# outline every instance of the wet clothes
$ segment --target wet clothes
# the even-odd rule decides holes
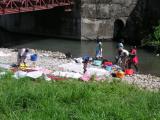
[[[120,50],[119,48],[119,56],[124,57],[125,57],[129,56],[129,51],[128,51],[125,49],[121,48]]]

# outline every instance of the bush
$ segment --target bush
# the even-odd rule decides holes
[[[150,36],[151,36],[151,39],[150,39],[148,44],[159,46],[160,46],[160,23],[159,21],[159,25],[154,27],[154,31],[153,32]]]
[[[160,22],[159,25],[155,27],[153,35],[154,39],[154,41],[156,41],[160,42]]]
[[[152,33],[145,37],[142,41],[142,46],[155,46],[156,47],[156,51],[160,45],[160,21],[158,25],[159,26],[155,26],[154,29],[153,33]]]

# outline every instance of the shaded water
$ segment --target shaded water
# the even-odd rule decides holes
[[[56,39],[52,38],[37,38],[24,35],[20,35],[8,33],[3,33],[3,37],[1,35],[1,40],[3,39],[3,41],[8,41],[10,42],[5,42],[5,44],[8,43],[10,47],[14,48],[29,47],[27,48],[40,49],[47,50],[65,52],[63,53],[70,52],[71,52],[74,57],[77,57],[82,56],[87,54],[94,57],[95,56],[95,52],[96,42],[79,41],[75,40]],[[156,76],[160,76],[160,57],[156,57],[155,54],[149,52],[143,49],[138,49],[139,63],[140,73],[158,75]],[[115,56],[117,55],[116,47],[117,43],[110,41],[105,41],[107,42],[103,42],[103,55],[109,60],[114,61]],[[129,50],[130,46],[126,46],[125,48]]]

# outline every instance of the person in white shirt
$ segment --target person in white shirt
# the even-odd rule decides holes
[[[119,55],[122,57],[128,57],[129,55],[129,51],[125,49],[121,48],[119,50]]]
[[[21,48],[23,49],[19,49],[18,52],[17,60],[17,64],[19,67],[21,63],[27,64],[25,62],[26,57],[27,59],[27,54],[29,53],[29,49],[27,48]]]
[[[120,65],[124,70],[127,66],[127,62],[129,55],[129,51],[125,49],[124,50],[121,46],[118,50],[118,57],[115,59],[117,60],[116,63],[119,64],[120,64]]]

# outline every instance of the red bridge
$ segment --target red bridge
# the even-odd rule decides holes
[[[35,11],[40,10],[51,9],[57,7],[65,7],[65,11],[71,11],[71,6],[73,5],[73,1],[71,0],[0,0],[0,15],[11,14],[19,13],[24,12]]]

